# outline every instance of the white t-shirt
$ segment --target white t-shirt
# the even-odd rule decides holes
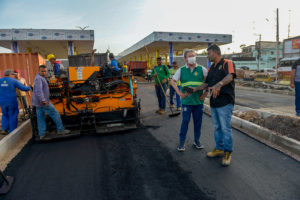
[[[173,79],[176,81],[180,81],[181,73],[181,68],[179,68],[179,71],[178,69],[172,78]],[[204,78],[206,78],[207,74],[208,74],[208,70],[204,67],[202,67],[202,70]],[[186,65],[185,66],[186,68],[190,68]],[[196,65],[197,67],[197,64]]]
[[[147,72],[148,75],[151,75],[152,71],[153,70],[148,69]]]

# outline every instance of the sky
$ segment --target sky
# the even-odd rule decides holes
[[[32,0],[0,0],[0,29],[22,28],[45,29],[78,29],[77,26],[86,26],[95,31],[95,48],[100,52],[104,52],[109,48],[111,52],[117,54],[128,48],[154,31],[187,32],[208,33],[233,34],[233,43],[221,47],[223,53],[239,52],[241,44],[251,45],[258,41],[258,34],[262,34],[262,41],[276,41],[276,8],[279,8],[279,14],[280,40],[288,38],[288,24],[291,23],[290,36],[296,36],[300,35],[300,0],[294,0],[220,0],[209,1],[199,0],[85,0],[52,0],[48,1]],[[0,52],[5,50],[0,48]]]

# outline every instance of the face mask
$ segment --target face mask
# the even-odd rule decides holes
[[[188,57],[188,64],[191,64],[192,65],[196,63],[196,57]]]

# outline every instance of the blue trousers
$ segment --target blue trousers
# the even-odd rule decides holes
[[[152,82],[152,78],[151,75],[147,75],[147,78],[148,82]]]
[[[180,107],[181,107],[181,103],[180,96],[178,95],[173,87],[173,86],[170,85],[170,104],[173,105],[174,105],[174,103],[173,98],[175,93],[176,99],[176,104],[177,108]],[[180,86],[177,86],[179,89],[180,91]]]
[[[189,124],[191,116],[191,114],[193,115],[194,129],[194,141],[197,143],[199,143],[200,138],[201,134],[202,118],[203,114],[203,104],[197,105],[184,105],[183,103],[182,108],[182,120],[181,127],[180,131],[179,138],[180,145],[183,145],[185,142],[186,136],[188,129]]]
[[[221,107],[215,108],[211,108],[212,119],[214,127],[214,134],[216,145],[216,149],[225,151],[232,152],[233,141],[232,140],[232,132],[231,123],[232,113],[234,105],[232,104],[228,104],[228,105]]]
[[[300,115],[300,82],[295,82],[295,106],[296,114],[299,115]]]
[[[45,115],[47,113],[49,117],[53,120],[56,125],[58,131],[63,131],[64,129],[64,127],[59,113],[52,104],[47,105],[49,106],[41,107],[36,107],[37,119],[38,130],[39,136],[44,136],[46,133],[47,128],[46,124]]]
[[[165,109],[166,105],[166,101],[165,96],[160,86],[161,85],[155,85],[156,95],[158,100],[158,104],[160,109]],[[165,83],[163,84],[162,85],[162,86],[165,92],[166,92],[167,84]]]
[[[2,130],[5,130],[9,132],[9,133],[16,129],[17,128],[18,120],[18,112],[19,114],[18,104],[2,104],[4,105],[0,105],[1,106],[2,114]]]

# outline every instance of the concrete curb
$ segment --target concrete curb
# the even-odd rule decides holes
[[[255,88],[253,88],[244,86],[240,86],[238,85],[237,84],[236,89],[243,90],[251,91],[260,92],[266,93],[286,95],[293,96],[295,95],[294,91],[277,90],[271,89]]]
[[[289,138],[285,136],[280,135],[266,128],[262,127],[258,125],[242,119],[235,116],[232,116],[232,121],[231,119],[232,127],[236,129],[237,129],[251,137],[267,145],[288,155],[298,161],[300,161],[300,142],[291,138]],[[209,115],[211,115],[210,108],[211,107],[205,104],[204,107],[204,112]]]
[[[7,158],[10,151],[15,150],[16,146],[16,145],[19,141],[24,140],[24,139],[28,141],[22,141],[27,143],[30,138],[31,138],[29,135],[29,137],[26,135],[31,134],[31,125],[30,120],[26,120],[25,122],[20,125],[20,126],[8,135],[3,138],[0,142],[0,159],[3,160],[3,158]]]

